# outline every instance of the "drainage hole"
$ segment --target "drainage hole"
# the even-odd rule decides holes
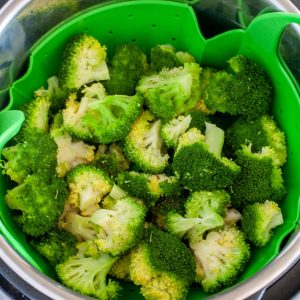
[[[113,31],[109,30],[111,31],[108,31],[108,34],[111,35],[113,34]]]
[[[134,15],[133,14],[129,14],[128,17],[129,19],[133,19],[134,17]]]
[[[132,38],[132,42],[136,42],[136,39],[134,38]]]

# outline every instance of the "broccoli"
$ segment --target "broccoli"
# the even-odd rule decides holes
[[[255,203],[251,205],[244,207],[242,215],[241,223],[241,227],[246,236],[246,238],[250,241],[257,247],[261,247],[265,245],[270,241],[272,234],[272,229],[282,224],[283,222],[283,218],[280,207],[273,201],[268,201],[268,200],[263,203]]]
[[[105,80],[109,79],[109,73],[105,59],[106,59],[106,47],[101,45],[95,38],[87,34],[79,34],[70,39],[66,45],[63,54],[62,65],[61,63],[58,79],[59,77],[59,84],[63,90],[70,91],[76,90],[88,83],[95,81]]]
[[[83,126],[89,129],[93,136],[94,142],[106,144],[124,139],[129,132],[132,125],[141,112],[142,106],[142,98],[137,95],[133,96],[119,95],[110,95],[101,100],[98,100],[88,104],[88,108],[81,121]]]
[[[112,190],[113,183],[109,176],[102,170],[90,165],[76,165],[67,175],[67,180],[69,187],[69,196],[67,201],[68,205],[74,209],[79,209],[81,215],[86,216],[90,216],[99,208],[99,204],[106,194],[107,194]]]
[[[31,239],[31,244],[37,251],[49,261],[51,265],[55,267],[58,264],[63,262],[70,256],[75,255],[77,251],[76,248],[77,241],[75,237],[71,234],[62,229],[54,228],[46,233],[45,235]]]
[[[243,270],[250,257],[249,245],[245,241],[243,233],[234,227],[227,227],[221,230],[210,231],[204,239],[190,245],[196,258],[197,266],[197,273],[196,280],[202,285],[204,292],[209,293],[217,292],[223,288],[232,285],[236,280],[238,276]]]
[[[219,157],[221,156],[224,142],[224,131],[220,128],[219,128],[214,124],[209,123],[205,122],[206,129],[205,132],[205,143],[208,145],[209,151]]]
[[[209,150],[211,147],[205,143],[206,137],[200,133],[199,129],[192,128],[180,137],[178,146],[174,155],[173,166],[175,173],[180,179],[182,184],[187,188],[193,191],[204,189],[208,190],[221,189],[231,185],[240,170],[240,167],[230,160],[224,157],[219,156]],[[220,140],[215,140],[212,142],[216,145],[222,144],[222,139]],[[219,145],[215,148],[219,149]]]
[[[148,111],[144,111],[140,117],[135,121],[128,136],[126,137],[124,150],[129,160],[136,164],[142,171],[156,174],[160,173],[164,170],[168,163],[169,155],[165,151],[163,145],[163,141],[160,135],[161,125],[161,121],[155,119],[153,115]]]
[[[205,124],[207,122],[209,122],[209,119],[207,115],[200,110],[195,110],[190,112],[189,111],[190,118],[191,116],[191,121],[189,126],[190,130],[192,128],[196,128],[200,130],[200,132],[205,132],[206,127]]]
[[[117,177],[119,173],[120,173],[129,169],[129,162],[128,160],[123,153],[123,149],[118,145],[116,144],[112,144],[108,146],[106,145],[99,145],[97,152],[96,151],[94,165],[106,171],[113,177]]]
[[[172,212],[168,214],[166,223],[168,230],[172,233],[177,235],[181,237],[192,230],[191,234],[191,238],[200,238],[195,236],[196,235],[201,236],[206,230],[222,226],[224,223],[223,218],[225,215],[225,208],[229,205],[230,201],[230,196],[225,191],[219,190],[213,191],[201,191],[192,193],[189,197],[185,203],[185,215],[183,218],[180,214]]]
[[[2,155],[7,160],[2,162],[3,173],[9,175],[12,180],[20,184],[29,176],[36,173],[42,173],[49,174],[50,178],[52,173],[54,175],[57,163],[56,159],[57,151],[57,146],[53,139],[49,134],[41,132],[34,128],[27,128],[22,135],[22,142],[3,148]]]
[[[224,113],[226,112],[232,115],[239,115],[251,119],[258,117],[268,112],[269,110],[272,99],[272,86],[266,73],[254,62],[243,56],[239,55],[232,58],[228,61],[230,69],[229,71],[222,70],[215,73],[209,80],[204,93],[204,102],[209,110],[218,111]]]
[[[116,201],[111,209],[100,209],[94,213],[91,218],[91,222],[99,226],[99,232],[96,239],[94,241],[101,252],[110,254],[114,256],[120,255],[132,247],[138,242],[142,235],[143,231],[144,220],[146,215],[146,209],[144,205],[129,196],[126,196]]]
[[[148,207],[153,206],[158,199],[163,196],[168,197],[172,197],[180,195],[180,188],[178,179],[175,177],[169,177],[164,174],[155,175],[140,173],[134,171],[119,173],[118,179],[118,183],[120,187],[126,191],[131,195],[138,198],[143,199]]]
[[[56,269],[58,276],[64,285],[85,295],[95,297],[101,300],[116,299],[121,291],[121,287],[118,282],[108,279],[107,276],[111,268],[118,258],[100,252],[96,253],[92,256],[88,256],[85,254],[86,250],[90,245],[85,242],[79,246],[78,253],[62,263],[57,265]]]
[[[129,270],[131,261],[130,254],[130,252],[126,254],[118,259],[114,264],[110,270],[109,274],[119,279],[127,281],[130,281],[130,274]]]
[[[131,280],[136,284],[141,286],[141,294],[147,299],[157,300],[164,299],[184,299],[188,292],[189,287],[195,277],[195,261],[191,252],[176,236],[160,230],[154,226],[149,226],[145,231],[144,237],[141,243],[131,251],[130,276]]]
[[[58,128],[50,131],[56,143],[58,148],[57,157],[57,164],[56,171],[59,177],[64,177],[66,173],[74,167],[80,164],[84,164],[92,162],[94,159],[94,154],[95,146],[91,146],[87,144],[80,140],[73,140],[71,136],[68,134],[64,128]]]
[[[185,116],[181,115],[175,118],[174,118],[167,123],[162,126],[161,133],[162,138],[166,145],[166,146],[170,148],[170,147],[175,148],[177,145],[179,137],[185,132],[186,132],[189,127],[192,120],[191,116],[189,115]]]
[[[90,129],[83,124],[83,118],[88,110],[89,104],[95,101],[101,100],[105,98],[105,91],[103,85],[100,83],[95,83],[90,86],[86,86],[82,91],[83,96],[78,100],[77,94],[75,93],[70,94],[67,100],[65,109],[62,111],[63,119],[63,124],[66,130],[72,135],[80,139],[88,141],[93,141],[93,135]]]
[[[198,100],[199,96],[199,76],[201,69],[197,63],[185,63],[183,67],[181,67],[170,69],[163,69],[160,73],[142,77],[137,86],[137,92],[141,94],[150,110],[156,117],[161,119],[163,122],[167,122],[177,115],[183,114],[190,111],[194,107]]]
[[[269,147],[263,147],[260,153],[252,153],[251,148],[251,144],[247,146],[242,146],[241,150],[236,151],[237,156],[236,163],[241,167],[241,171],[237,176],[233,184],[230,189],[233,206],[237,208],[252,204],[256,202],[263,202],[267,199],[271,199],[277,202],[285,195],[286,191],[280,167],[274,163],[275,152]]]
[[[234,225],[241,220],[241,213],[236,209],[232,207],[228,207],[230,208],[227,208],[226,213],[224,219],[225,226],[226,225],[230,225],[230,226]]]
[[[126,95],[131,96],[135,94],[135,88],[139,80],[146,72],[148,68],[147,59],[146,55],[139,49],[139,47],[133,44],[127,44],[116,47],[115,53],[110,62],[109,71],[110,76],[110,80],[104,81],[103,83],[108,94],[111,95],[117,94],[120,95]]]
[[[235,151],[241,149],[241,145],[247,145],[251,144],[254,152],[259,152],[262,148],[267,146],[271,147],[274,151],[277,157],[278,165],[281,166],[286,162],[287,156],[287,152],[285,138],[284,134],[278,127],[274,119],[268,115],[264,115],[254,120],[248,120],[240,119],[236,121],[233,125],[226,130],[225,141],[226,149],[228,153],[235,153]]]
[[[56,225],[61,214],[63,213],[65,201],[67,197],[67,187],[64,181],[54,176],[45,175],[40,173],[28,176],[23,183],[7,191],[5,198],[7,204],[9,208],[15,211],[13,218],[18,226],[20,226],[26,234],[33,236],[39,236],[44,234]]]
[[[51,105],[50,104],[50,109],[51,113],[58,113],[58,111],[64,107],[67,96],[66,92],[61,89],[59,85],[59,81],[57,76],[52,76],[47,80],[48,86],[47,90],[43,87],[42,87],[34,92],[35,96],[38,97],[45,97],[49,98]]]

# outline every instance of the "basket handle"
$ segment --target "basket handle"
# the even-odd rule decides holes
[[[265,47],[265,49],[269,52],[277,53],[278,46],[283,32],[287,25],[294,23],[300,24],[300,15],[296,14],[287,13],[281,12],[275,12],[273,13],[269,13],[259,16],[253,20],[250,24],[247,29],[247,33],[254,38],[256,42]]]
[[[25,119],[24,113],[20,111],[16,110],[11,110],[9,111],[4,111],[0,112],[0,150],[4,147],[7,142],[18,133]]]

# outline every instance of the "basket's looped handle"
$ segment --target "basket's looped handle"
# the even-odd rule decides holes
[[[270,52],[277,53],[278,46],[283,32],[287,25],[294,23],[300,24],[300,15],[288,13],[278,12],[270,13],[262,15],[256,18],[252,21],[247,29],[247,33],[255,39],[255,41],[266,48]]]
[[[24,113],[20,111],[16,110],[12,110],[10,111],[4,111],[0,112],[0,149],[2,149],[8,141],[18,133],[25,119]]]

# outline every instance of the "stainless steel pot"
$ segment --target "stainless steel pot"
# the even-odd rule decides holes
[[[4,106],[9,86],[19,72],[27,57],[28,51],[38,38],[60,21],[80,10],[97,3],[105,4],[119,1],[75,0],[10,0],[0,11],[0,109]],[[204,28],[204,34],[209,35],[236,27],[244,27],[254,17],[261,12],[276,11],[286,11],[300,13],[290,1],[284,0],[252,0],[244,1],[230,0],[226,1],[218,0],[213,1],[209,0],[194,1],[182,0],[182,2],[188,2],[193,5],[197,13],[210,22],[210,28]],[[265,289],[286,273],[300,258],[300,225],[298,227],[275,259],[261,271],[251,278],[242,283],[231,288],[225,292],[220,293],[212,298],[221,300],[232,299],[244,299],[255,294],[257,299],[263,295]],[[57,300],[74,299],[89,299],[68,289],[42,274],[27,263],[6,241],[0,234],[0,258],[17,274],[33,287],[49,297]],[[300,62],[295,63],[295,58],[291,56],[294,52],[288,50],[291,39],[287,35],[286,43],[282,45],[284,57],[288,65],[292,66],[291,69],[300,70]],[[300,29],[296,26],[292,28],[293,43],[300,43]],[[294,44],[291,48],[300,48]]]

